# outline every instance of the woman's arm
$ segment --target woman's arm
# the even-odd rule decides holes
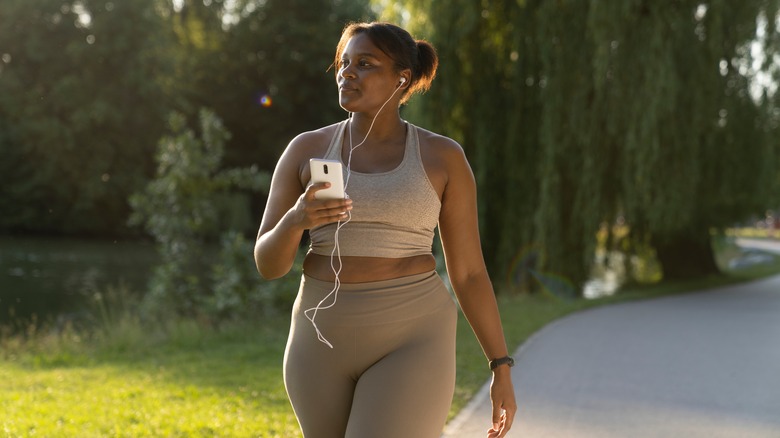
[[[494,291],[483,258],[478,228],[476,186],[472,171],[460,146],[448,139],[443,139],[439,142],[450,141],[451,145],[440,145],[447,173],[447,182],[443,193],[439,227],[449,278],[461,308],[476,336],[488,360],[506,357],[508,353]],[[493,430],[488,436],[503,437],[511,426],[516,409],[516,405],[509,366],[499,366],[493,372],[493,383],[491,387],[491,397],[493,404]],[[506,416],[501,418],[503,409]]]
[[[255,262],[259,273],[266,279],[274,279],[285,275],[292,268],[304,230],[320,225],[337,221],[344,218],[347,210],[351,208],[351,200],[331,200],[323,201],[314,199],[314,193],[327,187],[327,184],[317,184],[304,188],[304,182],[309,180],[308,158],[314,156],[313,149],[324,140],[321,132],[301,134],[293,140],[282,155],[273,174],[269,195],[254,249]]]

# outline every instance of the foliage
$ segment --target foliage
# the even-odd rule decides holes
[[[213,295],[207,299],[206,308],[208,312],[223,319],[228,318],[250,320],[262,315],[268,316],[278,311],[291,309],[297,288],[297,283],[302,273],[302,263],[300,259],[295,263],[291,273],[281,279],[270,282],[262,282],[258,280],[258,274],[252,258],[247,256],[253,252],[254,244],[237,231],[224,232],[221,238],[221,250],[218,261],[211,266],[211,278],[213,286]]]
[[[271,170],[284,147],[294,135],[332,123],[346,115],[337,105],[335,83],[327,70],[332,61],[335,48],[341,30],[348,21],[370,18],[366,0],[349,0],[313,2],[305,0],[270,0],[259,2],[250,0],[205,2],[198,0],[185,0],[181,10],[172,14],[171,23],[178,37],[180,50],[181,80],[178,86],[179,93],[190,104],[189,108],[208,107],[218,113],[233,136],[227,145],[225,161],[228,166],[243,166],[246,162],[257,163],[262,169]]]
[[[774,166],[777,143],[770,131],[771,99],[753,95],[752,80],[757,71],[745,67],[753,62],[746,49],[756,37],[759,17],[763,12],[776,17],[778,5],[761,2],[684,2],[663,8],[640,5],[609,7],[603,5],[590,11],[591,35],[596,46],[594,88],[601,98],[598,114],[608,114],[612,128],[602,135],[622,147],[615,152],[621,172],[616,200],[637,237],[649,234],[663,266],[666,279],[716,272],[710,240],[710,228],[721,229],[751,213],[763,210],[772,199],[768,189],[776,171]],[[608,19],[617,14],[624,16],[620,24]]]
[[[155,313],[173,312],[185,315],[211,314],[220,316],[243,307],[258,286],[251,278],[246,266],[252,258],[250,249],[238,256],[236,250],[244,250],[247,245],[243,237],[229,229],[223,241],[223,258],[215,267],[216,290],[212,291],[208,276],[208,267],[213,261],[206,251],[210,242],[223,228],[225,221],[220,221],[220,215],[225,213],[224,199],[235,187],[257,191],[267,191],[270,179],[269,174],[259,172],[255,166],[242,169],[219,170],[224,153],[224,143],[230,136],[213,112],[201,109],[199,120],[200,139],[187,125],[184,116],[174,112],[170,118],[171,135],[163,138],[159,144],[157,177],[148,183],[144,192],[133,195],[130,201],[134,211],[130,221],[135,225],[142,224],[157,242],[161,258],[161,264],[154,270],[146,302]]]
[[[172,37],[154,10],[159,0],[138,0],[131,3],[102,0],[4,0],[0,27],[0,141],[0,208],[4,213],[0,219],[0,231],[27,231],[57,233],[104,234],[120,232],[128,213],[127,196],[139,188],[152,167],[151,157],[155,141],[162,133],[169,100],[163,84],[172,74],[172,64],[165,50]]]
[[[319,2],[279,0],[258,1],[138,0],[133,2],[109,0],[4,0],[0,32],[0,192],[0,232],[118,235],[127,232],[128,196],[141,188],[154,171],[154,146],[164,132],[167,114],[174,109],[194,119],[200,107],[213,108],[234,135],[226,146],[225,166],[244,167],[253,164],[270,171],[284,145],[298,132],[329,124],[344,115],[336,103],[328,68],[340,30],[348,20],[370,17],[366,0]],[[261,210],[262,195],[254,195],[253,210]]]
[[[598,229],[624,219],[632,232],[623,239],[611,239],[614,244],[630,252],[655,252],[667,279],[703,275],[716,271],[709,234],[766,207],[778,199],[778,127],[777,94],[770,89],[758,94],[760,74],[777,75],[778,33],[776,27],[777,1],[604,2],[513,0],[490,2],[410,0],[404,2],[408,16],[391,9],[388,18],[407,18],[409,30],[437,45],[442,62],[438,79],[427,96],[412,104],[414,114],[427,124],[461,142],[474,167],[479,187],[481,230],[486,261],[494,279],[511,277],[514,263],[533,247],[540,270],[581,286],[590,274]],[[761,47],[766,55],[763,64],[753,57],[754,47]]]
[[[777,86],[778,64],[777,0],[651,2],[644,0],[617,2],[551,1],[373,0],[376,9],[436,44],[441,58],[439,77],[426,97],[414,100],[405,111],[410,119],[461,141],[474,168],[479,185],[480,221],[486,260],[493,278],[510,278],[517,262],[533,251],[537,272],[564,277],[579,287],[591,272],[597,229],[622,217],[632,232],[607,239],[615,246],[632,252],[655,252],[669,277],[699,275],[714,271],[709,235],[780,200]],[[172,109],[194,119],[202,106],[214,109],[233,136],[226,141],[221,166],[271,169],[289,137],[344,117],[328,89],[334,85],[327,70],[340,29],[347,21],[374,18],[367,0],[320,2],[280,0],[139,0],[131,3],[105,0],[4,0],[0,32],[0,172],[0,232],[122,234],[130,210],[127,195],[139,190],[154,171],[154,144],[164,133],[166,116]],[[220,198],[220,203],[247,208],[240,198],[250,196],[252,212],[261,211],[263,195],[247,192]],[[223,227],[247,232],[252,220]],[[521,290],[536,284],[525,279]],[[169,275],[190,278],[180,271]]]

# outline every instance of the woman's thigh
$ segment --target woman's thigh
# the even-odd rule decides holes
[[[343,357],[318,341],[308,330],[301,331],[299,326],[297,331],[295,327],[291,330],[284,362],[284,381],[288,396],[305,438],[343,438],[349,418],[355,386],[355,380],[345,368]]]
[[[415,336],[409,343],[387,355],[363,373],[356,386],[346,434],[347,438],[371,437],[378,438],[439,438],[445,424],[453,396],[455,380],[455,333],[457,313],[453,305],[453,309],[444,309],[440,314],[427,318],[414,328]]]

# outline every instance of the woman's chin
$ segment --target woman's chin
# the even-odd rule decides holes
[[[348,112],[358,112],[358,110],[356,106],[351,100],[343,99],[341,100],[340,100],[339,104],[341,108]]]

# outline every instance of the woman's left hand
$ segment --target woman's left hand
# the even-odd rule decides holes
[[[490,394],[492,405],[492,421],[493,427],[487,431],[487,438],[504,438],[512,425],[517,409],[514,391],[514,387],[512,383],[510,368],[507,366],[499,366],[494,372],[490,390]]]

